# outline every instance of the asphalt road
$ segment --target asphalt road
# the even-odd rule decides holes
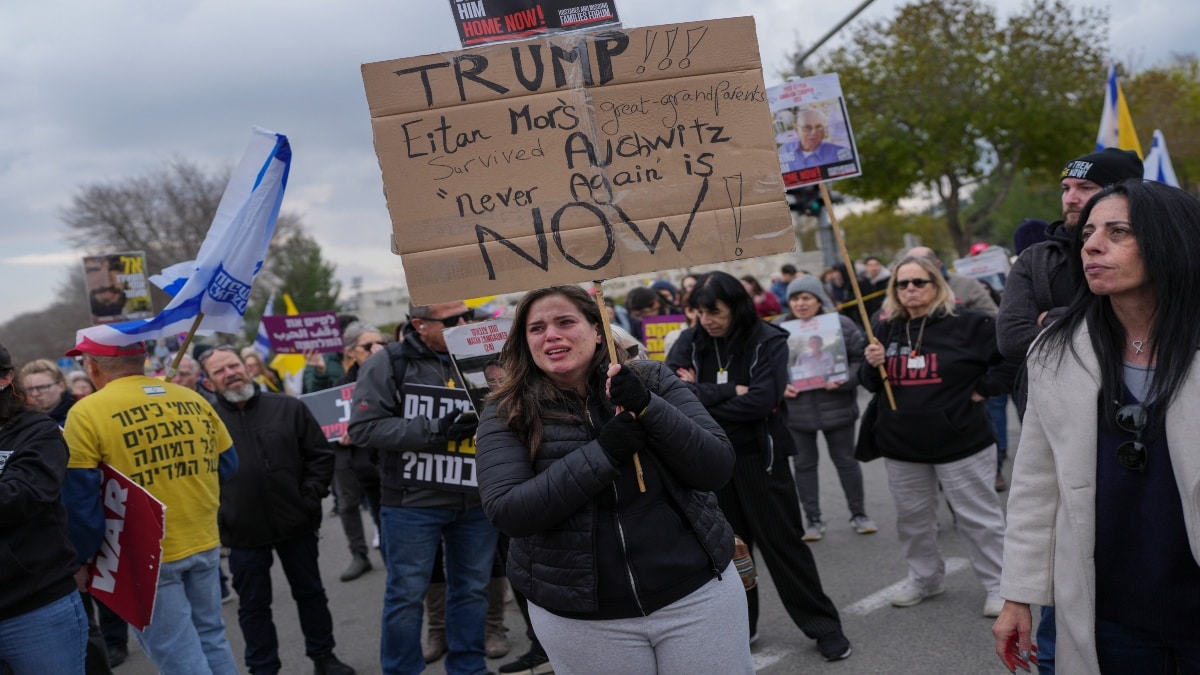
[[[760,563],[760,639],[752,650],[757,672],[766,675],[798,675],[802,673],[879,674],[935,673],[942,674],[1006,673],[993,651],[990,629],[993,620],[981,616],[985,593],[970,567],[961,539],[953,529],[951,514],[944,504],[940,513],[941,533],[938,539],[947,563],[946,593],[910,608],[896,609],[886,602],[894,586],[905,579],[906,567],[896,538],[894,512],[882,460],[864,465],[868,511],[880,528],[878,534],[858,535],[848,526],[849,515],[833,465],[823,453],[820,469],[823,515],[830,528],[822,541],[811,544],[827,592],[841,611],[844,629],[853,646],[853,655],[843,662],[825,663],[812,642],[792,624],[779,602],[765,566]],[[338,519],[327,517],[321,531],[321,566],[335,624],[338,656],[363,675],[379,674],[378,647],[385,575],[377,552],[371,553],[375,569],[354,582],[342,583],[337,577],[350,559]],[[281,654],[285,673],[311,673],[311,663],[304,657],[302,637],[285,580],[277,564],[275,568],[275,622],[281,639]],[[487,662],[492,670],[526,651],[523,622],[515,604],[509,602],[507,620],[514,649],[509,656]],[[120,675],[148,675],[156,671],[131,638],[129,659],[115,671]],[[234,603],[225,605],[226,630],[240,664],[243,646]],[[1015,411],[1009,406],[1010,447],[1015,447],[1018,433]],[[426,673],[441,675],[445,672],[440,662],[428,666]]]

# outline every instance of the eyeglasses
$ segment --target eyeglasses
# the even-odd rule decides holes
[[[1128,404],[1119,408],[1115,415],[1115,423],[1123,430],[1135,434],[1135,439],[1121,444],[1117,449],[1117,461],[1122,467],[1142,473],[1146,467],[1148,459],[1147,449],[1140,440],[1147,421],[1147,414],[1144,407],[1140,404]]]
[[[930,279],[910,279],[908,280],[897,280],[895,284],[896,288],[903,290],[907,289],[911,285],[918,289],[921,289],[934,282]]]
[[[49,384],[27,387],[29,393],[37,395],[49,391],[55,387],[63,386],[57,383],[53,383]]]
[[[826,127],[823,125],[804,125],[800,127],[800,128],[803,133],[812,133],[816,131],[825,131]]]
[[[357,347],[365,351],[370,352],[376,346],[380,347],[384,347],[385,343],[381,341],[376,341],[374,342],[370,342],[357,345]]]
[[[474,310],[469,309],[463,313],[441,318],[427,317],[418,317],[425,321],[435,321],[440,323],[444,326],[455,326],[468,321],[474,316]]]

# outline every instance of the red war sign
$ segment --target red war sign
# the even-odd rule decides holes
[[[89,567],[90,577],[89,588],[92,594],[137,630],[144,630],[150,623],[156,598],[158,576],[162,553],[161,542],[165,533],[164,521],[165,506],[137,483],[105,463],[101,463],[102,479],[102,499],[105,516],[105,537],[99,553]]]

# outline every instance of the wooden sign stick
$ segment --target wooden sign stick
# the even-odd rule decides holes
[[[603,332],[607,339],[610,361],[614,364],[618,363],[617,350],[605,304],[601,280],[593,281],[595,296],[601,318]],[[646,492],[643,471],[638,453],[634,452],[633,459],[637,480],[640,492]]]

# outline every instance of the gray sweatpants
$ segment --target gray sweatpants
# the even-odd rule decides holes
[[[645,617],[611,620],[583,620],[560,617],[529,602],[530,621],[549,657],[556,675],[703,675],[753,675],[754,670],[750,656],[746,596],[736,570],[731,563],[719,578],[715,578],[689,595]]]

